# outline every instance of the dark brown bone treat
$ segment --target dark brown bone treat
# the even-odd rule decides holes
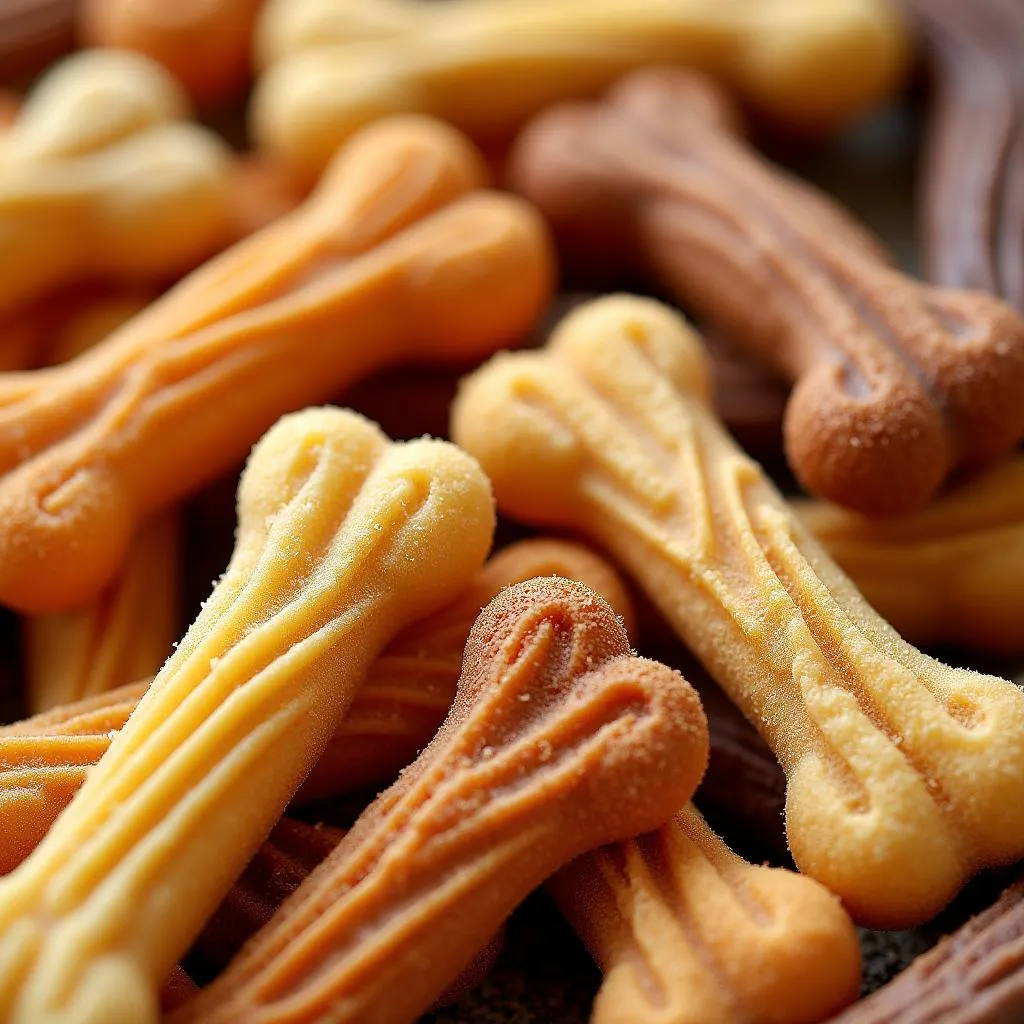
[[[706,724],[696,696],[680,675],[661,665],[631,656],[626,632],[608,604],[581,585],[551,577],[509,587],[483,610],[469,637],[455,704],[441,731],[412,767],[362,814],[348,835],[216,981],[172,1020],[213,1022],[298,1019],[385,1024],[414,1020],[485,943],[515,905],[560,865],[615,836],[626,838],[664,821],[692,793],[706,762]]]
[[[923,34],[931,67],[933,94],[923,160],[920,216],[926,274],[938,284],[981,289],[1001,296],[1024,312],[1024,5],[1018,0],[902,0]]]
[[[73,28],[76,0],[0,0],[0,86],[21,83],[42,70],[51,62],[71,50],[73,42]]]
[[[923,955],[887,985],[836,1018],[834,1024],[1011,1024],[1024,1020],[1024,882],[1019,881],[1004,892],[997,902]]]
[[[994,459],[1015,447],[1024,432],[1024,323],[1008,305],[984,293],[941,289],[909,279],[882,260],[877,243],[832,201],[762,161],[737,135],[738,114],[726,96],[706,78],[677,69],[651,69],[626,77],[603,102],[562,104],[540,115],[523,131],[510,162],[511,182],[547,214],[569,259],[602,257],[642,268],[679,303],[795,383],[784,420],[787,457],[802,484],[812,492],[873,515],[907,511],[925,503],[956,466]]]

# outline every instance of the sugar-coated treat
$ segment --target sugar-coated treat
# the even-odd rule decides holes
[[[1007,304],[988,294],[922,285],[886,263],[874,239],[828,198],[770,166],[738,137],[739,111],[709,79],[678,68],[645,69],[625,79],[602,102],[566,104],[543,113],[523,131],[511,160],[510,181],[545,212],[568,256],[605,257],[647,272],[681,304],[795,384],[786,410],[785,441],[788,460],[803,485],[814,494],[870,514],[894,514],[923,506],[956,466],[983,463],[1008,454],[1024,436],[1024,320]]]
[[[456,703],[440,732],[411,768],[363,813],[347,836],[219,978],[171,1019],[174,1023],[292,1019],[297,1006],[304,1021],[398,1024],[414,1021],[487,941],[514,906],[557,868],[586,849],[658,826],[691,795],[707,760],[707,731],[697,696],[679,674],[661,665],[631,656],[626,632],[608,604],[581,585],[551,576],[504,590],[481,614],[470,633]]]
[[[223,253],[90,351],[63,366],[0,382],[0,601],[24,611],[51,611],[87,603],[114,577],[141,522],[232,467],[278,416],[291,409],[326,399],[377,369],[400,361],[462,363],[517,341],[538,318],[551,292],[553,271],[550,244],[540,217],[521,198],[480,190],[484,173],[478,154],[458,132],[427,118],[401,118],[373,125],[345,147],[315,193],[297,211]]]
[[[127,560],[115,581],[95,600],[81,609],[26,617],[22,625],[26,704],[31,715],[153,677],[171,652],[174,639],[179,635],[180,561],[182,555],[178,512],[169,509],[145,525],[133,542]]]
[[[691,804],[656,831],[587,853],[560,870],[547,884],[556,902],[606,974],[589,1020],[596,1024],[816,1024],[855,1000],[859,990],[861,957],[856,930],[834,895],[812,879],[783,869],[752,865],[735,854],[709,827]]]
[[[93,50],[74,55],[53,68],[33,90],[12,126],[0,134],[0,315],[5,315],[55,286],[88,276],[129,283],[170,279],[192,269],[229,240],[229,182],[232,160],[227,146],[209,130],[187,121],[190,106],[181,88],[163,68],[143,56],[115,50]]]
[[[799,501],[794,504],[796,512],[878,612],[905,638],[920,645],[944,644],[1000,653],[1024,653],[1024,456],[1016,455],[965,480],[916,514],[878,521],[823,502]]]
[[[81,38],[87,46],[122,48],[143,53],[168,69],[199,104],[228,102],[242,92],[249,80],[250,56],[253,29],[263,0],[80,0],[78,18]]]
[[[938,284],[979,289],[1000,295],[1024,313],[1024,78],[1021,74],[1021,54],[1024,47],[1024,7],[1016,0],[902,0],[922,35],[933,81],[919,189],[923,259],[928,276]]]
[[[564,320],[544,352],[499,355],[464,382],[453,411],[453,438],[478,458],[491,478],[501,511],[527,522],[571,528],[593,538],[627,568],[679,635],[764,736],[787,774],[787,838],[797,866],[836,893],[859,922],[888,927],[909,926],[935,915],[978,868],[1017,861],[1024,851],[1024,692],[1005,680],[944,666],[903,641],[870,607],[796,517],[757,464],[740,452],[710,410],[709,364],[698,340],[676,313],[652,300],[615,295],[581,308]]]
[[[251,123],[257,140],[310,178],[325,166],[333,150],[353,132],[376,118],[400,112],[430,113],[456,125],[484,144],[509,138],[529,117],[556,100],[593,94],[629,70],[655,62],[684,63],[711,72],[779,121],[806,129],[832,129],[887,97],[899,84],[906,61],[906,34],[899,11],[885,0],[587,0],[478,0],[424,5],[416,0],[270,0],[261,16],[257,46],[261,63],[270,67],[256,84]]]
[[[1024,881],[1018,881],[1005,890],[999,899],[906,968],[892,981],[836,1018],[834,1024],[1007,1024],[1024,1018]]]
[[[269,831],[341,720],[373,659],[398,630],[456,597],[484,561],[494,526],[493,498],[476,462],[447,442],[426,440],[392,445],[374,424],[348,411],[313,408],[281,419],[254,449],[239,487],[239,527],[233,560],[197,619],[67,809],[27,860],[0,882],[0,1019],[13,1024],[148,1022],[157,1020],[156,988],[191,942]]]

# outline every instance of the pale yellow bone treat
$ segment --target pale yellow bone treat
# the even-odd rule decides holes
[[[857,998],[860,982],[860,952],[856,930],[836,898],[814,880],[783,869],[752,865],[733,853],[690,804],[659,830],[585,854],[562,869],[547,884],[557,904],[606,973],[590,1019],[594,1024],[813,1024],[830,1016]]]
[[[556,100],[595,94],[628,70],[652,63],[685,63],[711,73],[784,123],[831,128],[886,97],[898,84],[906,59],[906,32],[896,9],[884,0],[461,0],[455,3],[423,4],[413,0],[271,0],[262,14],[257,47],[260,61],[269,66],[255,93],[251,118],[256,138],[307,176],[315,176],[346,136],[376,118],[396,112],[428,112],[453,123],[482,142],[507,140],[528,118]]]
[[[925,920],[942,908],[974,871],[1024,856],[1024,693],[1004,680],[944,666],[905,643],[870,607],[793,514],[760,468],[733,444],[710,409],[708,360],[695,336],[674,312],[651,300],[620,296],[592,302],[564,320],[545,352],[498,356],[464,383],[453,410],[453,435],[490,473],[501,510],[524,521],[573,528],[596,539],[629,570],[679,634],[769,742],[787,775],[787,836],[799,868],[834,890],[860,921],[896,928]]]
[[[172,641],[178,633],[180,559],[179,516],[177,509],[162,513],[142,528],[117,579],[91,604],[72,611],[25,617],[22,624],[25,697],[29,713],[35,714],[153,676],[171,652]]]
[[[0,136],[0,312],[6,312],[59,284],[87,275],[128,282],[168,279],[191,269],[230,239],[229,181],[232,162],[227,146],[208,130],[186,121],[190,110],[184,92],[163,68],[143,56],[112,50],[94,50],[72,56],[50,72],[27,100],[13,125]]]
[[[32,855],[0,884],[0,1020],[13,1024],[144,1022],[157,1020],[156,990],[274,824],[344,714],[373,658],[396,631],[455,597],[479,567],[490,543],[495,514],[488,484],[474,461],[448,443],[426,440],[393,446],[373,423],[345,410],[313,409],[284,418],[256,445],[240,484],[238,541],[229,568],[184,639],[79,792]]]
[[[918,644],[954,644],[981,650],[1008,653],[1024,652],[1024,457],[1017,455],[967,479],[916,514],[884,520],[871,519],[824,502],[798,501],[794,506],[798,514],[879,613],[907,639]]]
[[[462,135],[432,119],[408,117],[376,123],[345,146],[313,195],[301,207],[212,260],[95,347],[65,365],[0,379],[0,602],[26,612],[54,611],[87,603],[113,579],[141,522],[230,469],[277,417],[294,408],[327,400],[376,371],[397,363],[465,365],[523,338],[545,309],[553,285],[553,253],[543,221],[527,202],[482,187],[486,174],[481,157]]]

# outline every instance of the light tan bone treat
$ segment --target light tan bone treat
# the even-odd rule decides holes
[[[244,90],[249,80],[251,39],[262,0],[152,0],[82,0],[78,14],[81,36],[86,45],[123,48],[144,53],[164,66],[181,82],[198,103],[211,104],[228,102]]]
[[[606,973],[590,1019],[595,1024],[815,1024],[855,1000],[860,986],[860,951],[856,930],[836,898],[814,880],[783,869],[755,866],[734,854],[690,804],[659,830],[585,854],[558,872],[547,884],[557,904]]]
[[[50,611],[87,602],[111,581],[140,522],[232,467],[262,431],[287,410],[327,398],[383,366],[401,362],[466,363],[518,340],[540,315],[552,289],[552,255],[543,222],[522,199],[480,189],[483,171],[476,151],[452,129],[426,118],[401,118],[376,124],[345,147],[313,196],[302,207],[207,264],[99,345],[69,364],[0,382],[0,591],[0,600],[23,611]]]
[[[32,715],[155,675],[170,653],[179,628],[180,565],[181,549],[178,510],[168,510],[143,526],[117,579],[91,604],[73,611],[26,617],[22,625],[26,705]]]
[[[1013,862],[1024,854],[1024,693],[1008,681],[944,666],[904,642],[870,607],[793,514],[760,468],[735,446],[709,408],[709,365],[697,338],[674,312],[654,301],[618,295],[589,304],[564,320],[544,352],[498,356],[463,384],[453,411],[453,437],[480,460],[493,482],[500,509],[522,521],[573,528],[594,538],[627,568],[683,640],[769,742],[788,777],[786,836],[798,867],[836,892],[859,921],[887,927],[908,926],[936,914],[974,871],[982,867]]]
[[[925,285],[890,267],[869,235],[832,201],[767,164],[737,137],[738,111],[710,80],[681,70],[662,68],[642,71],[622,81],[602,103],[565,105],[544,113],[524,131],[510,160],[511,183],[544,211],[571,260],[573,250],[589,261],[595,253],[646,271],[682,305],[794,383],[785,418],[785,444],[790,465],[809,492],[871,514],[903,513],[924,505],[955,467],[989,461],[1010,453],[1024,435],[1024,318],[992,295]]]
[[[874,520],[823,502],[797,501],[793,508],[873,606],[902,635],[916,644],[953,644],[979,650],[1007,653],[1024,652],[1024,457],[1018,454],[965,480],[919,512],[893,519]]]
[[[465,641],[476,615],[503,587],[542,575],[556,575],[581,581],[609,602],[632,636],[632,605],[621,581],[611,566],[582,546],[564,541],[533,539],[515,544],[494,556],[451,605],[403,630],[372,663],[352,705],[295,797],[295,802],[312,801],[391,783],[429,742],[450,710],[461,666]],[[0,874],[11,870],[31,851],[83,782],[87,769],[101,757],[148,687],[147,680],[71,703],[0,729],[0,836],[8,837],[0,847]]]
[[[417,1019],[520,901],[557,868],[586,849],[658,826],[692,794],[707,761],[707,730],[698,698],[679,674],[660,664],[632,657],[625,631],[608,604],[581,585],[549,576],[505,590],[483,610],[470,632],[456,701],[442,729],[413,766],[363,813],[347,836],[218,979],[171,1021],[211,1024],[262,1019],[400,1024]]]
[[[228,241],[230,227],[228,186],[232,161],[227,147],[212,132],[188,121],[188,100],[173,78],[156,63],[136,54],[99,49],[72,56],[50,71],[28,98],[14,124],[0,136],[0,312],[7,313],[53,287],[88,275],[129,283],[167,279],[188,271]]]
[[[410,0],[271,0],[262,14],[257,45],[262,63],[270,66],[257,85],[251,113],[255,138],[311,178],[325,166],[334,148],[364,124],[387,114],[415,111],[441,116],[485,144],[507,140],[528,118],[558,99],[594,94],[631,69],[659,61],[691,64],[714,74],[780,121],[805,128],[830,129],[886,98],[899,83],[906,60],[906,31],[895,7],[880,0],[478,0],[448,4],[423,4]]]
[[[156,987],[189,945],[269,831],[344,715],[368,666],[395,632],[457,596],[481,564],[491,540],[495,515],[488,483],[473,460],[448,443],[426,440],[393,446],[375,425],[351,412],[314,408],[282,419],[255,447],[240,485],[238,542],[231,563],[197,620],[66,810],[27,860],[0,882],[0,1019],[10,1023],[156,1021]]]

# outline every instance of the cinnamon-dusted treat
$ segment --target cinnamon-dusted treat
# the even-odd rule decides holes
[[[296,797],[301,802],[391,783],[431,740],[448,713],[455,695],[467,636],[480,610],[504,588],[539,576],[558,576],[583,583],[609,603],[632,636],[632,606],[620,576],[609,564],[581,545],[551,539],[533,539],[516,543],[494,555],[460,597],[444,609],[404,630],[373,663],[353,704]]]
[[[925,271],[938,284],[981,289],[1001,296],[1024,312],[1024,112],[1024,78],[1021,74],[1021,54],[1024,47],[1024,9],[1017,0],[903,0],[925,42],[934,82],[922,170],[920,215]]]
[[[109,747],[111,740],[125,723],[148,686],[148,681],[107,692],[0,729],[0,837],[0,875],[10,872],[34,850],[60,813],[79,790],[87,774]]]
[[[42,71],[48,64],[71,50],[73,43],[73,28],[75,8],[79,0],[0,0],[0,85],[19,83]]]
[[[78,16],[81,37],[86,46],[113,47],[140,52],[162,64],[180,81],[196,101],[202,104],[224,103],[238,96],[248,84],[253,28],[263,0],[93,0],[81,0]]]
[[[471,146],[453,130],[429,119],[405,118],[376,124],[346,146],[314,195],[298,210],[210,262],[102,343],[69,364],[0,383],[0,520],[0,601],[26,611],[49,611],[86,602],[109,582],[125,556],[130,538],[141,521],[230,468],[275,418],[296,405],[323,400],[382,366],[406,360],[459,364],[516,341],[541,312],[551,289],[552,263],[547,235],[537,214],[519,198],[479,190],[483,169]]]
[[[267,834],[344,715],[370,663],[396,631],[455,597],[478,569],[490,543],[495,517],[488,483],[473,460],[448,443],[426,440],[393,446],[371,422],[345,410],[309,409],[282,419],[255,447],[240,485],[238,539],[231,563],[196,621],[69,806],[27,860],[0,882],[0,1018],[10,1022],[107,1022],[117,1019],[143,1024],[157,1019],[156,987],[194,938]]]
[[[293,818],[285,817],[278,822],[204,927],[191,953],[200,958],[204,966],[214,971],[220,971],[251,936],[269,920],[284,901],[333,850],[344,836],[344,830],[324,825],[311,825]]]
[[[303,1020],[395,1024],[416,1019],[485,942],[516,904],[558,867],[586,849],[657,826],[687,799],[701,776],[707,756],[707,730],[697,697],[680,675],[662,665],[630,656],[627,634],[609,606],[581,584],[546,577],[508,588],[481,613],[470,634],[456,702],[443,728],[413,766],[360,817],[348,835],[217,980],[171,1020],[221,1024],[228,1021],[290,1019],[298,1006]]]
[[[888,984],[835,1019],[833,1024],[1011,1024],[1024,1018],[1024,881],[1010,886],[995,903],[919,958]]]
[[[836,898],[812,879],[778,868],[755,866],[738,856],[714,833],[690,804],[659,830],[585,854],[558,872],[547,884],[557,903],[604,971],[606,977],[593,1005],[592,1024],[815,1024],[853,1001],[859,990],[861,959],[856,930]]]
[[[528,523],[566,526],[594,538],[626,567],[689,647],[767,740],[787,774],[787,838],[798,867],[833,890],[860,922],[894,928],[931,918],[980,867],[1013,862],[1024,854],[1024,693],[1005,680],[944,666],[907,644],[876,614],[798,520],[759,467],[737,449],[709,409],[709,365],[696,337],[675,313],[655,301],[617,295],[588,305],[564,320],[545,352],[498,356],[463,384],[453,412],[453,438],[477,457],[491,478],[501,510]]]
[[[117,579],[91,604],[73,611],[26,617],[23,623],[23,643],[26,704],[31,715],[154,676],[171,652],[173,639],[179,634],[180,546],[178,512],[170,509],[143,526]]]
[[[213,132],[187,121],[190,106],[180,87],[161,66],[137,54],[97,49],[72,56],[48,73],[27,99],[16,122],[0,135],[0,313],[5,314],[58,285],[90,275],[128,283],[166,279],[190,270],[228,241],[230,153]]]
[[[671,291],[677,300],[795,383],[784,421],[787,456],[799,479],[810,492],[871,514],[892,514],[923,505],[955,467],[994,459],[1011,451],[1024,434],[1024,322],[1008,305],[984,293],[939,289],[910,279],[884,262],[874,240],[826,197],[769,166],[737,138],[737,110],[709,80],[681,70],[651,69],[624,79],[602,103],[565,105],[542,114],[523,133],[511,160],[511,181],[546,213],[567,251],[635,262]]]
[[[697,66],[717,76],[777,120],[806,129],[832,129],[891,94],[900,81],[906,60],[906,34],[898,10],[884,0],[766,0],[725,4],[713,0],[475,0],[471,3],[425,4],[409,0],[269,0],[259,22],[258,52],[267,70],[257,84],[251,121],[258,140],[308,177],[314,177],[349,134],[378,117],[401,112],[431,113],[458,126],[485,145],[506,141],[529,117],[561,98],[592,95],[629,70],[659,61]]]
[[[1021,610],[1024,606],[1024,456],[1018,454],[963,481],[920,512],[880,522],[822,502],[799,501],[793,506],[803,520],[877,611],[910,641],[924,645],[948,644],[1001,653],[1024,652]]]

